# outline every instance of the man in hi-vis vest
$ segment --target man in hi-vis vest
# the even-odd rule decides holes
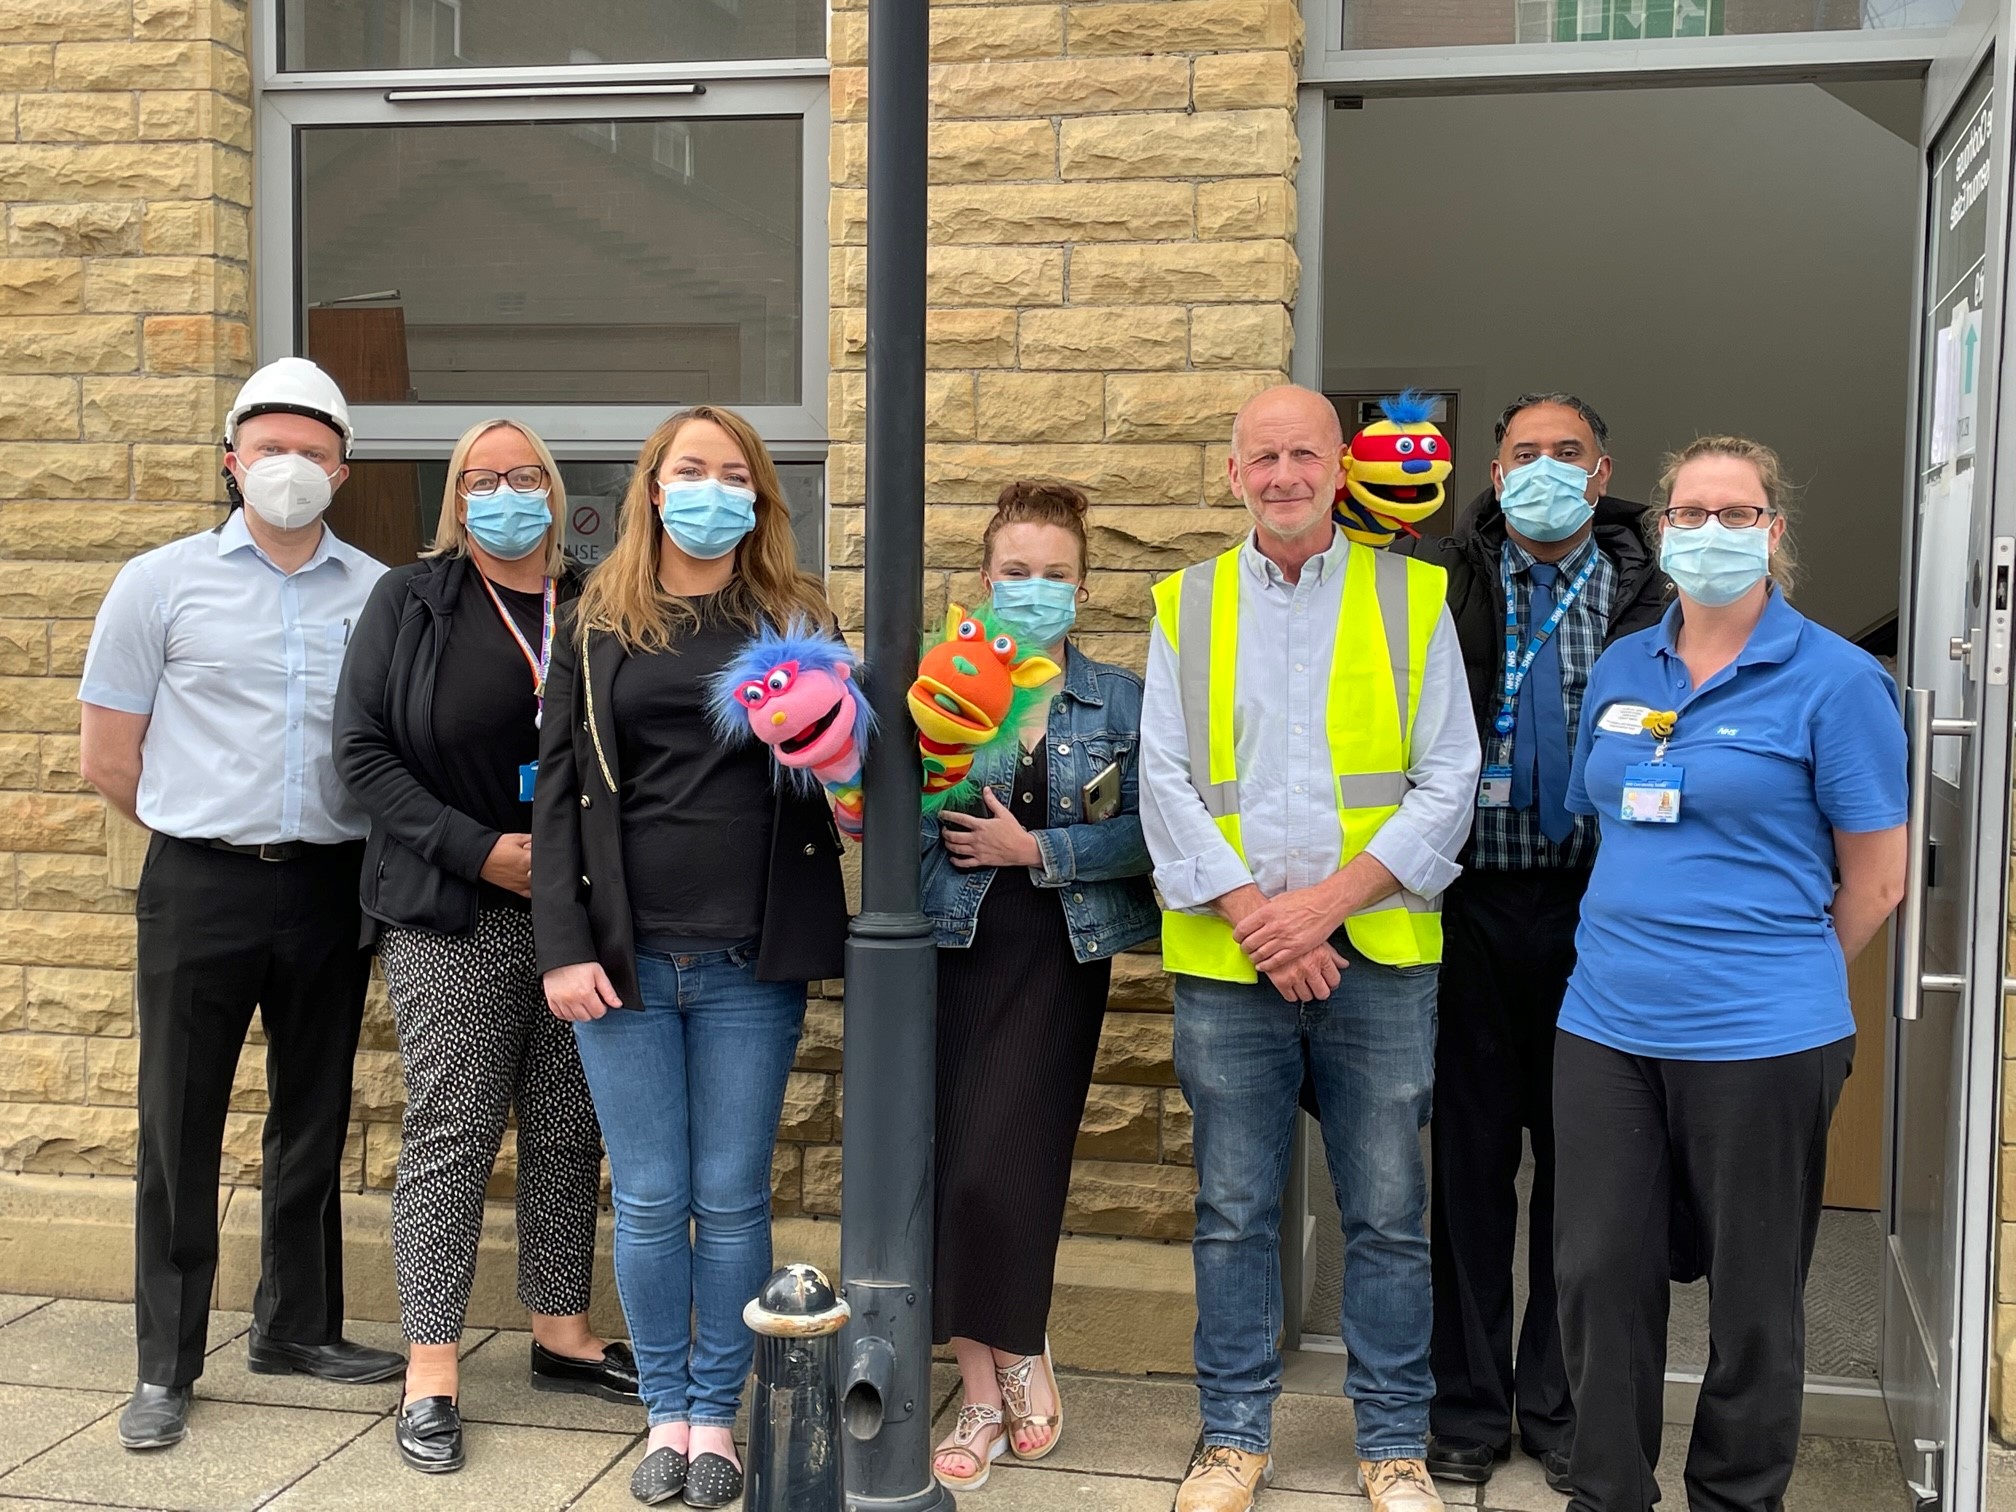
[[[1194,1344],[1205,1436],[1176,1501],[1177,1512],[1244,1512],[1270,1473],[1271,1412],[1280,1388],[1280,1204],[1305,1066],[1314,1083],[1345,1236],[1347,1279],[1342,1321],[1361,1482],[1375,1512],[1430,1512],[1443,1506],[1427,1474],[1431,1285],[1419,1130],[1430,1115],[1441,894],[1458,873],[1479,773],[1480,749],[1441,568],[1349,542],[1331,519],[1345,443],[1336,411],[1321,394],[1284,385],[1252,398],[1235,421],[1228,474],[1256,527],[1241,545],[1158,584],[1148,660],[1140,761],[1142,818],[1164,904],[1163,960],[1175,977],[1175,1069],[1193,1112],[1198,1193],[1193,1253],[1199,1319]]]

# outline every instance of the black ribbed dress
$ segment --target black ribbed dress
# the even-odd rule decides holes
[[[972,946],[938,951],[934,1340],[967,1337],[1018,1355],[1042,1353],[1074,1145],[1091,1080],[1111,976],[1111,961],[1076,962],[1058,890],[1037,888],[1023,866],[998,869],[983,901]],[[1018,762],[1011,811],[1026,828],[1044,828],[1048,781],[1046,748],[1041,743]]]

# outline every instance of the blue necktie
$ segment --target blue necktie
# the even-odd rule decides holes
[[[1538,822],[1543,834],[1557,845],[1566,841],[1573,832],[1573,817],[1565,809],[1570,762],[1570,747],[1562,688],[1557,629],[1536,655],[1521,689],[1514,730],[1512,807],[1523,809],[1535,806],[1537,773]],[[1528,569],[1531,590],[1527,620],[1528,640],[1553,614],[1558,571],[1554,565],[1535,562]]]

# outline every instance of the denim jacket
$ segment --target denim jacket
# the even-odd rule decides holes
[[[1077,961],[1100,960],[1157,935],[1160,915],[1149,881],[1151,866],[1139,818],[1137,771],[1142,682],[1126,669],[1093,660],[1067,645],[1063,689],[1051,704],[1046,735],[1049,777],[1046,811],[1049,827],[1033,830],[1043,864],[1029,869],[1035,886],[1058,891]],[[938,945],[962,949],[972,945],[980,909],[997,868],[986,867],[965,871],[953,866],[940,841],[937,819],[927,815],[922,820],[922,908],[933,922]],[[1080,812],[1084,786],[1110,763],[1118,763],[1122,779],[1120,810],[1101,822],[1087,823]],[[978,757],[973,776],[1005,792],[1023,752],[1012,739]]]

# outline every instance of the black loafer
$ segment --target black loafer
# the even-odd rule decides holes
[[[1569,1478],[1570,1461],[1568,1452],[1560,1447],[1538,1450],[1525,1446],[1522,1440],[1522,1446],[1527,1454],[1538,1462],[1542,1469],[1544,1477],[1549,1488],[1559,1494],[1572,1495],[1574,1489]]]
[[[607,1344],[601,1360],[584,1360],[557,1354],[534,1341],[531,1347],[530,1385],[537,1391],[584,1394],[627,1405],[641,1404],[636,1361],[630,1345],[620,1341]]]
[[[1432,1477],[1464,1484],[1483,1485],[1489,1481],[1497,1465],[1509,1458],[1510,1448],[1496,1449],[1480,1441],[1465,1438],[1436,1435],[1431,1437],[1425,1457],[1428,1470]]]
[[[154,1385],[142,1382],[137,1384],[118,1421],[118,1441],[129,1451],[145,1451],[166,1448],[177,1444],[186,1436],[188,1412],[193,1388]]]
[[[693,1461],[686,1481],[684,1499],[687,1507],[711,1509],[726,1507],[740,1498],[743,1488],[743,1472],[724,1456],[704,1452]]]
[[[403,1355],[390,1351],[372,1348],[341,1339],[328,1345],[307,1345],[273,1339],[253,1329],[248,1340],[248,1368],[252,1373],[275,1375],[301,1373],[338,1384],[368,1384],[389,1380],[403,1373],[407,1363]]]
[[[451,1473],[462,1469],[466,1463],[463,1436],[463,1427],[455,1399],[444,1394],[416,1399],[407,1403],[395,1417],[395,1440],[400,1457],[411,1469],[428,1474]]]
[[[633,1473],[630,1487],[633,1498],[647,1505],[659,1505],[676,1499],[686,1487],[689,1473],[689,1459],[683,1452],[667,1447],[650,1452]]]

